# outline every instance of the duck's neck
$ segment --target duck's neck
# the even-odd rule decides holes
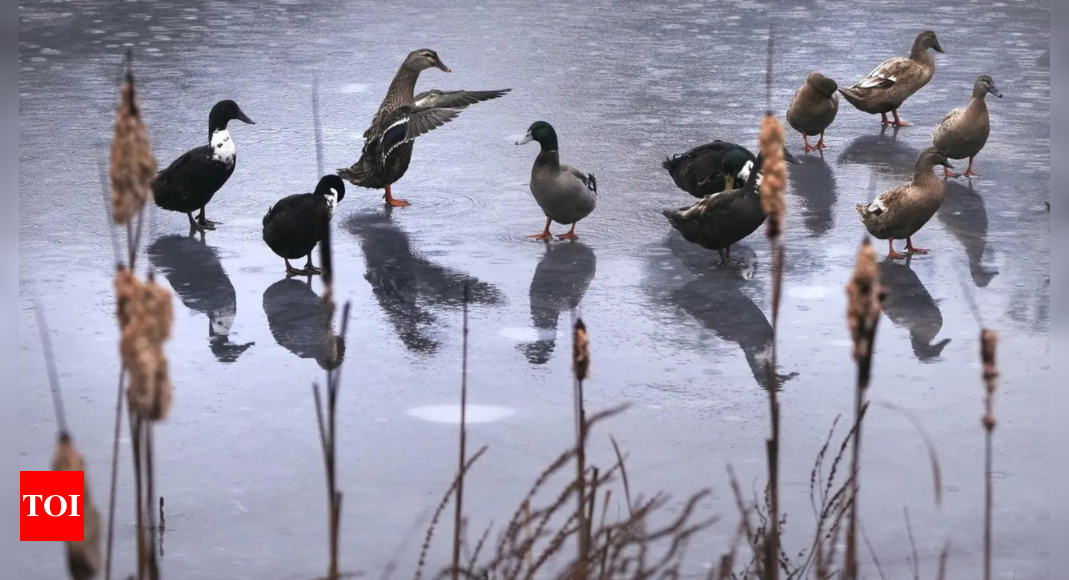
[[[419,77],[419,71],[413,71],[402,65],[399,69],[392,81],[389,87],[385,101],[390,102],[396,106],[408,105],[414,103],[414,90]]]
[[[935,62],[927,47],[924,44],[922,39],[917,39],[912,48],[910,56],[911,60],[913,60],[928,66],[934,67]]]
[[[544,145],[536,160],[535,165],[543,167],[549,167],[554,168],[559,167],[559,153],[557,149],[547,150]]]
[[[975,91],[967,110],[966,113],[972,115],[982,114],[987,112],[986,101],[985,97],[987,93],[986,90],[982,92]]]
[[[926,165],[919,165],[914,169],[913,182],[916,185],[922,185],[930,181],[942,182],[935,173],[934,170],[934,166]]]

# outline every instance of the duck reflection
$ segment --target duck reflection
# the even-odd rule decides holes
[[[371,284],[375,297],[401,340],[410,351],[422,354],[432,354],[438,350],[439,342],[433,337],[431,329],[437,320],[434,309],[462,307],[465,283],[470,287],[470,300],[471,304],[496,305],[504,301],[498,288],[464,273],[432,263],[412,250],[408,235],[392,223],[391,210],[380,213],[366,213],[353,215],[343,224],[346,230],[358,238],[364,256],[366,268],[365,279]]]
[[[326,336],[326,312],[322,300],[311,287],[310,278],[306,281],[288,277],[268,286],[263,295],[263,308],[266,315],[271,333],[278,344],[303,359],[314,359],[324,370],[336,368],[344,361],[345,347],[344,338],[332,332],[332,339],[328,348]]]
[[[837,187],[835,174],[825,161],[822,153],[819,157],[807,156],[804,164],[792,168],[788,174],[791,193],[804,200],[803,219],[806,229],[814,236],[820,237],[828,233],[834,225],[834,208],[837,201]]]
[[[910,259],[903,261],[885,260],[879,264],[881,280],[888,292],[882,308],[894,326],[908,329],[914,354],[921,362],[935,362],[951,339],[947,338],[932,344],[942,327],[943,321],[939,307],[917,275],[910,267]]]
[[[976,286],[982,288],[987,287],[991,281],[999,272],[995,269],[984,267],[983,256],[987,246],[988,220],[984,199],[973,190],[971,183],[967,186],[956,182],[947,182],[946,186],[944,202],[937,214],[938,219],[946,228],[964,247],[969,263],[970,273]]]
[[[736,246],[735,252],[741,255],[748,265],[742,269],[727,269],[718,267],[717,254],[692,246],[674,232],[665,243],[671,252],[696,278],[667,294],[668,301],[699,322],[721,340],[737,344],[742,351],[756,383],[762,388],[768,389],[767,363],[770,359],[773,335],[771,324],[759,306],[745,294],[744,290],[756,272],[757,264],[756,254],[750,248],[743,245]],[[793,373],[777,375],[780,388],[787,381],[797,376]]]
[[[919,150],[897,139],[897,129],[891,130],[884,125],[879,134],[865,134],[854,139],[838,157],[838,163],[842,165],[849,164],[865,165],[870,167],[878,173],[900,179],[904,179],[911,176],[919,154]]]
[[[153,267],[164,275],[185,307],[192,311],[206,314],[209,322],[208,333],[210,349],[218,361],[226,363],[233,362],[254,343],[236,344],[228,339],[236,316],[237,303],[235,290],[214,248],[193,236],[171,235],[158,238],[148,249],[148,256]]]
[[[531,317],[538,334],[538,340],[518,346],[532,365],[546,364],[555,348],[558,324],[561,313],[573,311],[582,300],[596,272],[596,256],[588,246],[578,242],[547,244],[547,248],[535,271],[529,290]]]

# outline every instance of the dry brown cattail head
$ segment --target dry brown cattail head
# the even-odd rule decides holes
[[[162,346],[169,337],[173,319],[173,312],[170,293],[150,279],[147,283],[142,283],[127,269],[119,269],[115,281],[118,309],[117,315],[121,326],[120,352],[130,380],[127,391],[128,405],[141,418],[154,421],[165,418],[170,406],[172,386],[169,379],[168,362]]]
[[[760,168],[762,175],[760,190],[762,207],[767,216],[767,228],[766,233],[769,238],[778,238],[783,231],[786,208],[785,194],[787,179],[784,155],[785,135],[781,124],[771,113],[764,118],[759,141],[762,164]]]
[[[866,238],[861,245],[857,258],[854,272],[847,287],[848,301],[847,318],[854,348],[852,353],[856,361],[871,354],[876,325],[879,319],[884,293],[879,277],[879,273],[876,262],[876,251]]]
[[[88,478],[85,474],[82,502],[82,507],[84,531],[83,540],[66,542],[68,565],[71,576],[76,580],[89,580],[96,575],[101,563],[101,523],[99,514],[91,497]],[[68,435],[62,434],[59,439],[52,465],[52,471],[85,471],[85,462],[74,446],[72,441]]]
[[[994,430],[997,422],[994,413],[993,403],[999,375],[996,358],[998,336],[995,331],[984,328],[981,332],[981,358],[986,395],[985,400],[985,413],[982,419],[982,423],[985,429],[990,432]]]
[[[577,380],[582,381],[588,377],[590,361],[589,344],[589,338],[584,324],[581,319],[577,319],[574,327],[573,348],[573,370]]]
[[[140,108],[137,101],[132,74],[127,74],[121,89],[121,97],[116,116],[111,152],[112,209],[114,221],[120,224],[129,223],[132,218],[140,212],[150,196],[150,183],[156,174],[158,167],[151,151],[147,132],[140,114]]]

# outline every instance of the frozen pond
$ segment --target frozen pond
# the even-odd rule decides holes
[[[257,124],[230,127],[239,152],[236,173],[210,204],[209,217],[225,223],[202,240],[188,237],[185,215],[154,212],[143,257],[175,292],[175,331],[168,345],[176,404],[157,436],[157,491],[167,499],[163,568],[167,577],[307,579],[325,569],[326,501],[310,383],[322,379],[317,280],[284,279],[282,263],[261,241],[261,217],[276,198],[314,189],[317,177],[311,106],[311,78],[319,73],[326,168],[346,167],[359,156],[361,136],[405,53],[422,46],[435,49],[454,72],[425,71],[418,89],[514,89],[507,97],[471,107],[455,122],[418,140],[410,170],[393,191],[414,206],[385,212],[378,192],[350,187],[334,218],[337,293],[353,305],[339,415],[339,487],[345,494],[341,567],[375,577],[395,557],[403,579],[415,566],[423,525],[455,473],[460,370],[462,284],[472,284],[469,449],[491,447],[469,478],[465,505],[475,531],[508,518],[531,482],[572,439],[569,323],[576,304],[591,332],[593,362],[587,408],[634,405],[593,436],[593,462],[612,463],[609,431],[628,453],[632,488],[683,496],[709,485],[714,492],[700,513],[727,517],[692,544],[687,572],[702,576],[733,536],[736,513],[724,466],[732,464],[746,488],[764,479],[768,407],[761,366],[770,334],[768,243],[757,234],[735,250],[757,266],[740,274],[714,268],[716,255],[682,241],[658,212],[691,202],[659,165],[664,157],[718,137],[755,148],[763,106],[768,9],[754,2],[586,3],[323,2],[283,0],[263,4],[196,1],[19,3],[20,353],[19,366],[20,470],[47,468],[56,430],[31,304],[39,294],[51,324],[71,428],[86,459],[99,506],[105,507],[118,359],[112,285],[113,257],[97,175],[110,141],[121,53],[134,49],[144,114],[161,166],[204,140],[207,112],[215,101],[232,97]],[[836,415],[851,413],[853,377],[843,291],[864,229],[853,207],[904,180],[945,112],[966,105],[976,76],[991,74],[1006,98],[989,100],[993,134],[977,162],[980,180],[949,182],[945,204],[916,240],[933,253],[880,267],[891,292],[879,334],[871,398],[910,409],[939,448],[945,494],[941,509],[933,505],[926,448],[906,417],[875,405],[866,420],[861,519],[892,577],[910,577],[903,507],[910,508],[925,576],[932,577],[943,541],[951,540],[951,578],[979,578],[983,496],[979,320],[1001,333],[996,449],[996,570],[998,578],[1048,578],[1049,213],[1049,4],[806,1],[776,8],[775,108],[782,113],[807,72],[816,69],[849,86],[886,57],[907,54],[916,32],[931,27],[942,43],[934,80],[902,107],[903,118],[917,125],[894,133],[844,103],[826,139],[831,148],[789,168],[787,252],[779,370],[783,375],[783,497],[788,552],[796,553],[811,536],[810,467]],[[525,239],[545,223],[527,188],[535,147],[512,144],[538,118],[555,124],[564,161],[597,174],[601,205],[577,230],[582,242],[546,244]],[[117,577],[133,571],[134,522],[129,447],[124,444],[117,532]],[[64,576],[60,544],[23,544],[17,576],[26,580]],[[440,530],[432,557],[445,562],[449,532]],[[788,129],[788,144],[801,157],[801,136]]]

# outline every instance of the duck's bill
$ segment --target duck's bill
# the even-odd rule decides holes
[[[944,53],[944,51],[939,43],[937,42],[933,47],[933,49],[940,53]]]
[[[516,142],[516,145],[522,145],[530,142],[534,139],[533,138],[530,133],[528,133],[520,140]]]
[[[241,121],[247,124],[254,124],[256,123],[252,120],[241,111],[239,110],[236,115],[236,119]]]
[[[451,69],[445,65],[442,61],[438,60],[437,60],[435,65],[436,67],[437,68],[443,72],[447,73],[451,73]]]
[[[994,95],[999,98],[1003,97],[1002,93],[993,85],[992,85],[988,88],[988,92]]]
[[[792,155],[788,150],[784,149],[784,155],[786,161],[792,164],[800,165],[804,162]]]

